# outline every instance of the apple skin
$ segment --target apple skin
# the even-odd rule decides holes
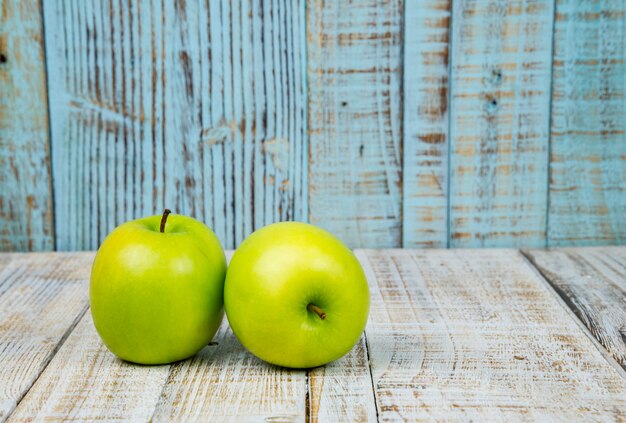
[[[226,268],[224,252],[215,234],[204,224],[192,218],[180,215],[169,215],[163,234],[159,231],[161,216],[152,216],[124,223],[109,234],[98,251],[92,268],[90,288],[90,303],[94,324],[98,333],[109,350],[123,360],[143,364],[164,364],[184,359],[193,355],[208,344],[218,329],[223,317],[223,290]]]
[[[280,366],[294,368],[308,368],[317,367],[340,358],[352,348],[363,333],[369,313],[369,291],[366,277],[356,257],[342,242],[326,231],[309,224],[294,222],[283,222],[267,226],[253,233],[237,249],[228,267],[224,293],[226,316],[235,335],[245,348],[264,361]],[[308,308],[309,303],[319,307],[326,315],[324,319]]]

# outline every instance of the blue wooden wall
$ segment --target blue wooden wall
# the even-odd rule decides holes
[[[169,209],[199,218],[213,228],[226,247],[235,247],[254,229],[279,220],[309,221],[333,232],[353,247],[532,247],[626,243],[626,4],[621,0],[371,0],[337,1],[313,0],[43,0],[0,0],[0,251],[96,249],[107,233],[123,221]]]

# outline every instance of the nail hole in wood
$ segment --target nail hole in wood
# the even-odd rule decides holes
[[[0,63],[3,64],[7,62],[7,57],[4,53],[0,53]]]
[[[489,96],[487,96],[486,100],[485,98],[484,108],[487,113],[491,114],[495,113],[498,108],[498,101],[495,97]]]
[[[492,72],[492,76],[495,83],[501,83],[502,79],[502,71],[499,69],[493,69]]]
[[[345,107],[349,104],[345,101],[342,101],[341,104],[342,107]]]

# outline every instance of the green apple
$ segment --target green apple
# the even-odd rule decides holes
[[[107,347],[121,359],[142,364],[160,364],[174,362],[191,356],[207,345],[217,330],[223,317],[223,291],[226,268],[224,252],[215,234],[204,224],[192,218],[180,215],[170,215],[168,210],[161,216],[152,216],[124,223],[111,232],[98,250],[92,268],[90,288],[90,305],[95,327]]]
[[[261,359],[276,365],[294,368],[309,368],[319,366],[340,358],[352,348],[360,337],[366,325],[369,309],[369,292],[366,277],[356,257],[342,242],[329,233],[312,225],[294,222],[284,222],[270,225],[255,232],[242,243],[234,255],[228,268],[224,292],[225,309],[228,320],[235,335],[248,350]]]

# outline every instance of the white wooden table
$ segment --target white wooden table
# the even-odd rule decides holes
[[[194,358],[171,365],[148,367],[121,362],[105,349],[94,329],[88,307],[88,280],[93,253],[0,254],[0,420],[19,421],[41,420],[228,421],[374,421],[378,420],[525,421],[549,420],[570,421],[626,421],[626,247],[611,247],[542,251],[489,250],[357,250],[370,282],[372,301],[370,319],[364,337],[347,356],[327,366],[306,371],[282,369],[265,364],[244,350],[225,323],[212,343]]]

